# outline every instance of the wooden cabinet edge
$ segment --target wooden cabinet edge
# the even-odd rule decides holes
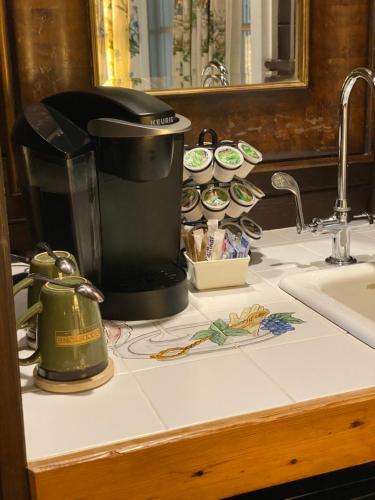
[[[197,487],[204,498],[224,497],[372,461],[375,457],[375,388],[367,389],[217,421],[131,440],[50,459],[30,462],[28,467],[35,498],[44,500],[52,496],[56,500],[66,498],[69,491],[81,499],[116,498],[115,494],[128,494],[130,498],[149,498],[157,485],[157,498],[187,498]],[[59,484],[58,495],[53,489],[54,484]]]

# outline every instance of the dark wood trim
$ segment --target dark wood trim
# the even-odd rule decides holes
[[[15,87],[13,79],[13,70],[11,60],[10,39],[8,16],[6,0],[0,0],[0,74],[1,82],[0,86],[2,90],[3,124],[5,141],[4,147],[7,158],[7,170],[9,181],[9,190],[11,195],[20,193],[20,187],[17,169],[17,165],[13,145],[11,141],[10,132],[15,120],[16,115],[15,92]]]
[[[374,117],[374,111],[375,107],[374,102],[374,98],[375,94],[372,92],[368,92],[369,94],[368,98],[370,101],[367,107],[367,120],[366,120],[368,129],[367,140],[367,150],[374,152],[374,132],[375,128],[373,123]],[[373,10],[369,19],[369,56],[372,70],[375,68],[375,6],[373,1],[371,5],[372,9]],[[375,213],[375,168],[373,168],[371,177],[370,188],[371,191],[368,209],[370,213]]]
[[[284,171],[328,167],[337,167],[338,163],[338,155],[329,155],[325,154],[325,155],[314,157],[310,157],[306,156],[292,159],[283,159],[263,162],[255,167],[252,173],[269,172],[273,172],[277,170],[282,170]],[[374,162],[374,153],[362,153],[364,154],[353,155],[349,155],[349,165],[352,166],[361,165]]]
[[[363,390],[227,419],[168,432],[46,460],[31,462],[29,466],[33,497],[39,500],[65,500],[69,498],[111,500],[115,498],[145,499],[158,498],[168,499],[183,498],[222,498],[373,461],[375,457],[375,388]]]
[[[365,151],[368,153],[374,152],[374,136],[373,138],[374,130],[373,122],[374,118],[374,112],[375,108],[374,103],[374,98],[375,94],[372,89],[367,89],[366,123],[366,128]],[[375,6],[374,2],[371,2],[370,7],[370,14],[368,22],[368,46],[369,60],[368,67],[375,71]]]
[[[2,500],[25,500],[29,498],[26,465],[26,458],[21,396],[18,362],[17,340],[14,311],[14,303],[12,293],[11,267],[9,249],[9,241],[2,165],[0,156],[0,351],[1,355],[0,370],[0,460],[0,488]]]

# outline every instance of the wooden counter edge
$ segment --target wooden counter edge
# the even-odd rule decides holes
[[[221,420],[177,430],[160,433],[132,440],[29,463],[30,480],[34,498],[55,500],[77,498],[83,500],[127,498],[131,499],[162,498],[190,498],[199,491],[200,498],[220,498],[311,476],[375,460],[375,388],[371,388]]]

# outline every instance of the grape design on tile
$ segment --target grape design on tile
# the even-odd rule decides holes
[[[268,331],[277,336],[287,332],[296,330],[293,324],[298,324],[303,323],[303,320],[298,319],[293,316],[294,313],[277,313],[270,315],[261,322],[260,330],[264,331]]]

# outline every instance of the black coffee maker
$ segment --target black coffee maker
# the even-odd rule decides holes
[[[55,248],[69,250],[77,257],[81,272],[103,290],[105,297],[102,313],[105,318],[128,320],[154,319],[172,315],[184,309],[188,302],[186,275],[179,265],[180,218],[184,133],[191,128],[189,120],[177,114],[164,102],[145,93],[129,89],[100,87],[84,91],[71,91],[53,95],[28,108],[17,121],[13,130],[13,140],[22,146],[25,162],[24,182],[29,194],[35,241],[46,240]]]

